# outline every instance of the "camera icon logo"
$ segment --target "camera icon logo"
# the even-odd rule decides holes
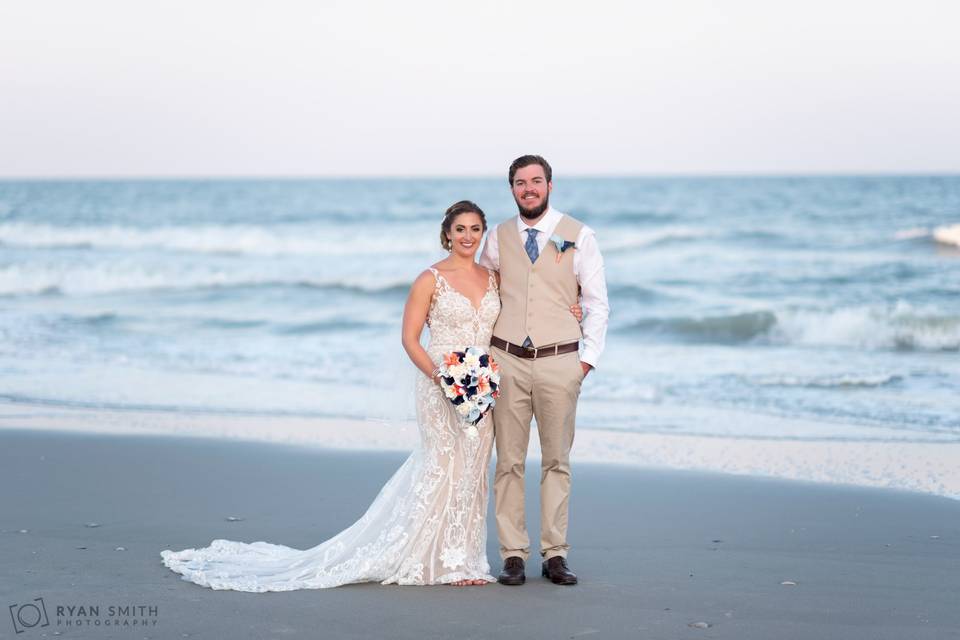
[[[35,598],[32,602],[23,604],[14,604],[9,606],[10,613],[16,635],[22,633],[27,629],[37,627],[45,627],[50,625],[42,596],[41,598]]]

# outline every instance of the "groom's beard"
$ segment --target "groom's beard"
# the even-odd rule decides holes
[[[517,201],[520,216],[521,216],[527,219],[537,219],[549,208],[549,193],[544,198],[542,204],[533,209],[525,209],[522,205],[520,201]]]

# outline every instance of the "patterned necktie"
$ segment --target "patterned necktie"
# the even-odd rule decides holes
[[[536,262],[539,254],[538,246],[536,240],[537,229],[530,227],[532,228],[527,229],[528,236],[524,248],[532,263]]]
[[[528,237],[524,246],[526,252],[532,263],[535,263],[538,257],[539,253],[536,237],[538,230],[532,227],[527,229]],[[532,348],[533,346],[532,342],[529,336],[523,342],[522,346],[526,348]]]

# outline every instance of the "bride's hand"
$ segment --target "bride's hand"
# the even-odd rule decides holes
[[[578,322],[582,322],[583,316],[583,310],[581,304],[575,304],[570,307],[571,313],[575,316]]]

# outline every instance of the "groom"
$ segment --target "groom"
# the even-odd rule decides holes
[[[502,585],[519,585],[525,583],[525,563],[531,551],[526,527],[524,473],[531,421],[535,416],[541,447],[541,535],[542,575],[560,586],[577,584],[577,577],[566,564],[568,508],[571,481],[569,455],[573,440],[576,407],[582,381],[596,365],[603,349],[609,311],[603,265],[593,230],[549,206],[553,170],[544,158],[527,154],[512,162],[507,176],[520,213],[490,231],[480,259],[481,265],[499,271],[502,308],[491,339],[493,354],[501,367],[500,396],[494,410],[497,463],[494,483],[496,519],[504,567],[498,579]],[[581,297],[584,314],[582,329],[568,309]],[[578,353],[581,337],[584,351]]]

